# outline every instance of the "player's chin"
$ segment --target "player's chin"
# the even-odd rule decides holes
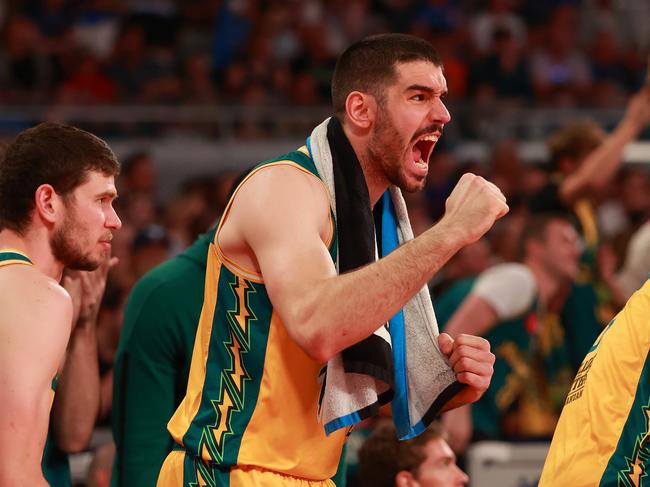
[[[426,183],[426,176],[418,177],[420,176],[411,176],[402,178],[402,182],[400,185],[400,189],[405,192],[410,193],[415,193],[421,191],[425,187]]]
[[[100,267],[104,263],[110,258],[110,249],[102,249],[92,253],[85,256],[84,263],[85,270],[93,271]]]

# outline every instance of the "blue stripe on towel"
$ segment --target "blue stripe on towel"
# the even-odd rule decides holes
[[[410,438],[420,433],[414,432],[411,424],[408,405],[408,382],[406,366],[406,349],[403,311],[399,310],[389,321],[389,330],[391,337],[395,376],[395,394],[392,404],[393,420],[395,424],[398,436],[402,439]],[[397,228],[397,222],[390,192],[388,189],[383,196],[382,231],[382,257],[387,255],[399,246]]]
[[[358,411],[337,418],[331,421],[324,425],[326,436],[337,430],[345,427],[349,427],[360,422],[362,419]]]

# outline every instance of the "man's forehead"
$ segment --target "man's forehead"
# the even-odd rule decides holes
[[[578,238],[578,232],[570,222],[560,218],[558,218],[549,222],[547,229],[547,231],[554,232],[558,235],[571,238]]]
[[[397,83],[405,86],[416,85],[428,86],[435,89],[442,89],[446,92],[447,85],[442,66],[438,66],[429,61],[417,60],[416,61],[402,62],[396,64],[395,69],[397,76]]]
[[[114,175],[109,175],[100,171],[90,170],[86,173],[85,181],[77,189],[83,189],[95,192],[96,191],[104,191],[116,193],[115,179]]]
[[[427,456],[432,460],[436,461],[435,460],[443,458],[455,458],[453,452],[449,446],[444,439],[440,438],[435,438],[426,443]]]

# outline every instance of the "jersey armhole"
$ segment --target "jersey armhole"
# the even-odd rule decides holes
[[[327,193],[327,189],[321,179],[310,171],[295,162],[288,160],[283,160],[259,166],[250,172],[241,182],[234,191],[225,209],[219,223],[212,242],[215,251],[224,265],[237,274],[257,282],[263,282],[263,278],[261,274],[255,270],[243,266],[227,256],[219,244],[219,236],[223,226],[227,220],[233,203],[239,191],[247,181],[260,171],[266,168],[280,166],[288,166],[293,167],[317,179]],[[331,211],[328,204],[328,215],[329,233],[328,237],[324,243],[329,250],[334,238],[335,227]]]

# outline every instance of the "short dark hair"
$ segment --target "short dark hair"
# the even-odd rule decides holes
[[[333,108],[336,114],[340,115],[344,113],[346,100],[349,94],[354,91],[369,93],[381,99],[386,87],[395,81],[396,75],[395,64],[417,61],[427,61],[432,63],[436,66],[442,66],[442,61],[440,56],[430,43],[421,38],[404,34],[381,34],[365,38],[351,45],[338,59],[333,76],[331,89]]]
[[[542,243],[546,241],[548,227],[551,223],[559,221],[576,227],[576,220],[570,213],[559,211],[552,211],[540,213],[534,213],[528,216],[521,231],[519,242],[519,251],[520,261],[526,257],[526,245],[529,240],[533,240]]]
[[[426,430],[416,437],[411,439],[402,441],[398,440],[395,427],[391,421],[383,421],[378,424],[373,432],[360,449],[359,454],[359,477],[362,487],[394,487],[397,474],[401,471],[408,471],[414,474],[426,458],[424,448],[431,440],[446,439],[442,429],[438,422],[432,423]]]
[[[42,123],[20,133],[6,148],[0,162],[0,230],[9,229],[22,234],[30,222],[32,212],[35,206],[35,191],[41,184],[50,184],[59,195],[66,196],[87,180],[89,171],[95,171],[114,176],[119,173],[119,164],[113,152],[103,140],[85,131],[72,126],[55,123]]]

